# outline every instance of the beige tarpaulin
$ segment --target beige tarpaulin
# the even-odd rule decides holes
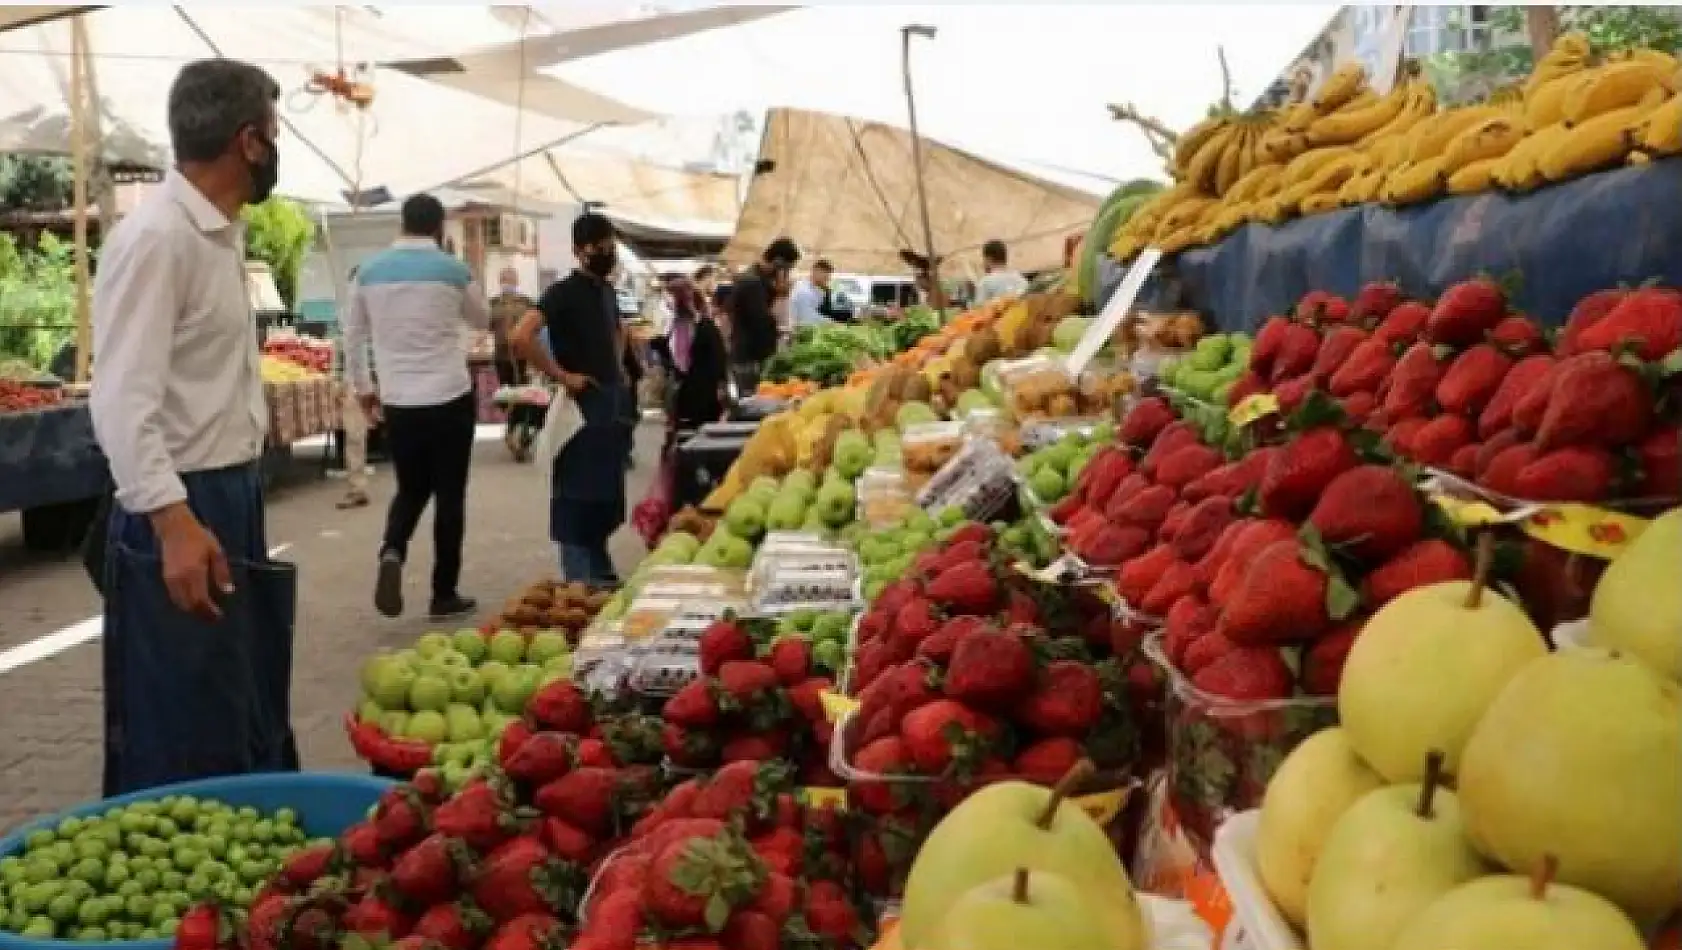
[[[909,132],[892,126],[818,112],[776,108],[768,114],[759,160],[775,164],[755,178],[724,256],[733,267],[755,260],[771,240],[784,235],[794,238],[809,258],[824,257],[845,273],[903,274],[900,249],[924,252]],[[1086,230],[1102,198],[1036,178],[939,143],[924,140],[924,170],[934,237],[944,276],[979,274],[980,245],[994,237],[1007,242],[1013,267],[1026,271],[1062,266],[1065,235]]]
[[[0,5],[0,32],[25,27],[96,8],[88,6],[49,6],[27,5]]]
[[[729,236],[737,215],[737,176],[673,169],[646,163],[573,150],[553,150],[548,153],[531,156],[455,186],[470,189],[492,186],[517,191],[518,199],[531,199],[551,205],[572,205],[595,201],[611,216],[701,235]]]

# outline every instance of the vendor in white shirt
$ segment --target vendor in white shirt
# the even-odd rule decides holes
[[[288,718],[296,574],[268,558],[260,468],[268,421],[256,326],[248,294],[241,208],[267,200],[278,180],[277,84],[265,71],[245,63],[217,58],[183,66],[168,92],[167,121],[176,166],[105,241],[93,294],[92,323],[99,363],[89,399],[94,429],[115,481],[104,581],[105,794],[109,796],[209,776],[296,769],[299,762]]]
[[[825,324],[847,317],[833,308],[831,282],[833,275],[833,267],[828,261],[820,259],[813,263],[807,278],[794,287],[790,297],[789,308],[794,329]]]
[[[1008,267],[1008,252],[1004,243],[996,239],[984,243],[982,254],[986,274],[977,285],[974,306],[979,306],[997,298],[1022,295],[1028,287],[1028,282],[1022,275]]]

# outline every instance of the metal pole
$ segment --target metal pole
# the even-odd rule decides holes
[[[937,33],[933,26],[912,24],[902,28],[902,68],[913,156],[915,180],[928,265],[931,302],[937,310],[943,308],[945,296],[941,284],[925,181],[922,146],[918,125],[910,63],[911,40],[914,35],[932,40]]]
[[[87,55],[87,36],[82,17],[78,16],[72,20],[71,91],[71,123],[73,170],[74,236],[74,262],[76,289],[76,342],[75,383],[87,382],[91,353],[91,327],[90,276],[88,246],[88,193],[87,118],[88,106],[86,88]]]

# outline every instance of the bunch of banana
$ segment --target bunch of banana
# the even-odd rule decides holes
[[[1644,51],[1653,55],[1633,56],[1588,70],[1565,92],[1561,105],[1562,119],[1570,126],[1581,125],[1601,115],[1640,104],[1655,94],[1667,95],[1675,91],[1676,62],[1665,54],[1654,51]],[[1668,64],[1653,58],[1655,56],[1670,60]]]
[[[1275,122],[1271,112],[1229,116],[1199,124],[1177,143],[1174,165],[1180,180],[1194,185],[1201,194],[1218,197],[1223,196],[1239,181],[1260,165],[1267,163],[1266,153],[1260,148],[1260,142]]]
[[[1536,156],[1536,168],[1546,182],[1561,182],[1622,163],[1641,140],[1646,119],[1672,97],[1662,86],[1652,86],[1637,103],[1595,114],[1579,122],[1566,124],[1567,130]]]

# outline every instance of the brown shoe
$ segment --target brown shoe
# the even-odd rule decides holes
[[[370,500],[367,494],[360,492],[353,492],[348,494],[336,504],[339,510],[348,510],[369,506]]]

